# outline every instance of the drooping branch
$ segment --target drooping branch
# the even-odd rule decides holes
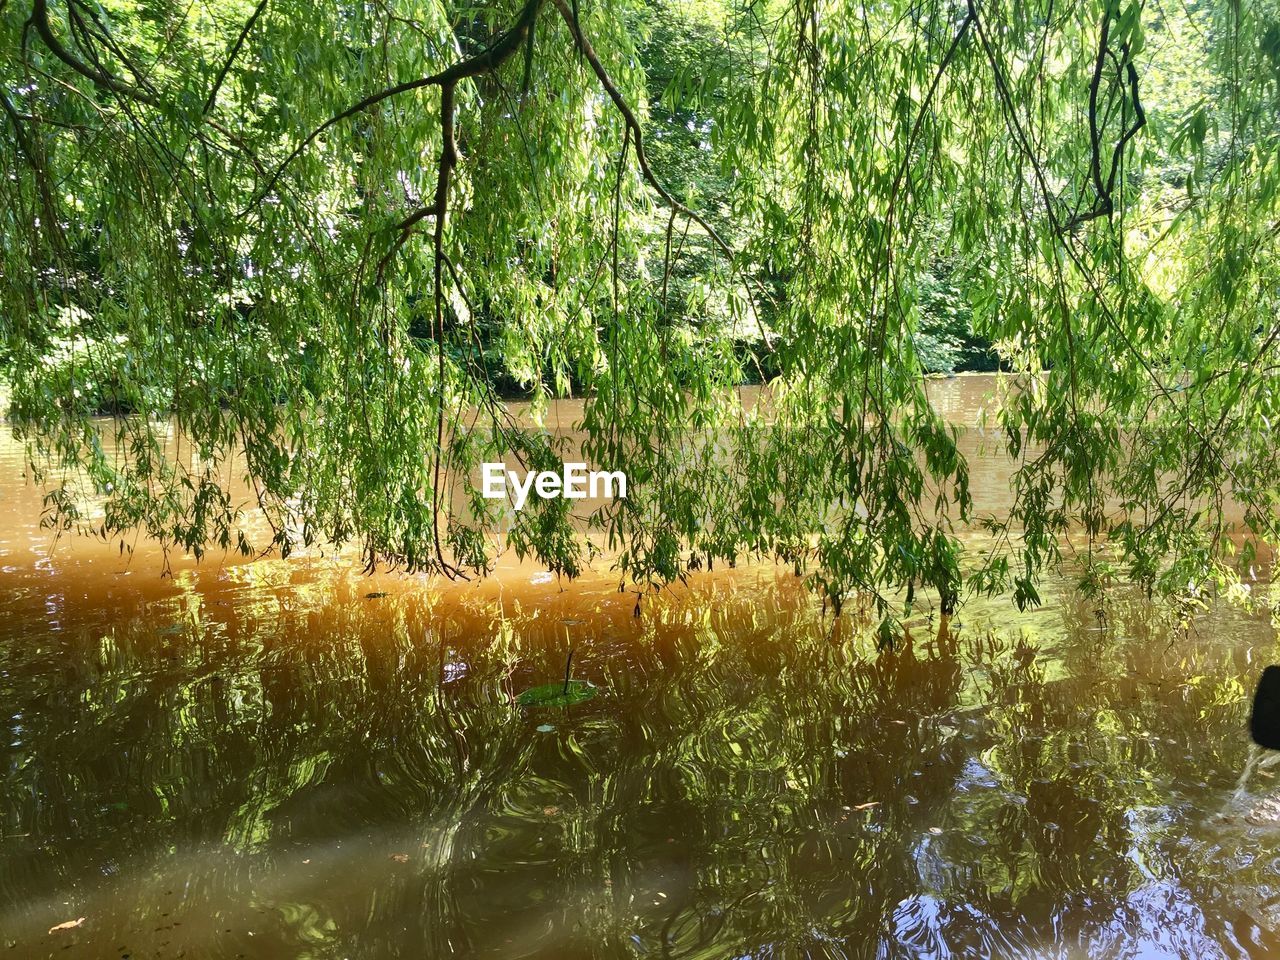
[[[1097,216],[1082,215],[1064,223],[1058,220],[1052,201],[1054,195],[1049,186],[1045,172],[1026,132],[1019,123],[1009,83],[995,54],[993,45],[977,13],[976,0],[966,0],[983,49],[991,66],[1008,128],[1023,155],[1031,164],[1046,209],[1051,231],[1065,240],[1072,225]],[[1141,368],[1160,396],[1176,408],[1174,393],[1159,375],[1148,358],[1142,353],[1130,332],[1123,326],[1108,302],[1102,287],[1071,243],[1063,242],[1063,249],[1094,297],[1108,326],[1118,335],[1128,353]],[[1189,398],[1183,405],[1184,424],[1218,460],[1223,470],[1241,490],[1247,485],[1239,482],[1233,465],[1220,454],[1208,435],[1194,423]],[[1145,112],[1140,111],[1132,133],[1122,139],[1121,146],[1145,124]],[[1136,103],[1137,77],[1136,70],[1130,75],[1131,89]],[[1064,318],[1070,340],[1070,317],[1068,313]],[[1072,362],[1073,397],[1077,390],[1074,384],[1075,366]],[[1073,357],[1076,351],[1073,343],[1069,352]]]
[[[204,105],[203,113],[207,115],[213,110],[220,90],[245,41],[268,4],[269,0],[260,0],[252,14],[245,24],[233,45],[222,67],[217,76]]]
[[[1135,66],[1130,58],[1128,45],[1124,44],[1122,50],[1127,78],[1130,88],[1130,96],[1135,112],[1135,120],[1118,141],[1113,150],[1110,173],[1107,183],[1108,196],[1112,192],[1121,162],[1123,149],[1127,144],[1146,124],[1146,113],[1139,96],[1139,77]]]
[[[676,199],[653,172],[649,164],[644,146],[643,129],[633,110],[622,95],[580,27],[578,19],[566,0],[552,0],[567,25],[579,49],[626,124],[634,144],[638,164],[644,178],[668,207],[679,212],[700,226],[731,263],[735,260],[734,251],[709,222]]]
[[[1097,52],[1089,89],[1088,119],[1090,140],[1090,168],[1096,194],[1095,209],[1102,215],[1111,211],[1111,198],[1103,182],[1101,171],[1101,158],[1100,135],[1098,116],[1098,105],[1099,91],[1107,56],[1111,16],[1110,9],[1104,9]]]
[[[441,482],[445,427],[444,383],[445,379],[444,272],[447,261],[444,242],[450,184],[458,159],[455,131],[455,87],[461,80],[494,71],[519,49],[526,36],[531,36],[541,0],[529,0],[515,25],[481,54],[424,80],[416,86],[439,85],[441,90],[440,116],[442,141],[433,203],[414,212],[397,224],[398,236],[377,267],[377,277],[380,284],[393,257],[407,241],[416,225],[430,216],[434,216],[433,253],[433,326],[438,358],[438,381],[441,393],[437,414],[437,431],[432,490],[432,539],[437,562],[442,573],[452,578],[466,577],[456,566],[448,562],[444,555],[439,525]],[[386,96],[377,96],[362,107],[359,103],[324,125],[320,130],[381,101]],[[299,150],[318,135],[318,131],[299,146]],[[279,169],[272,183],[278,179]]]
[[[1088,116],[1090,147],[1090,174],[1095,195],[1094,202],[1090,208],[1070,218],[1063,226],[1063,230],[1069,230],[1093,220],[1111,215],[1115,210],[1114,192],[1117,176],[1123,160],[1123,150],[1129,142],[1146,125],[1146,114],[1139,95],[1139,77],[1131,58],[1129,44],[1120,44],[1121,60],[1117,62],[1110,46],[1110,25],[1114,14],[1108,9],[1103,14],[1096,57],[1089,87]],[[1099,120],[1099,95],[1106,63],[1109,58],[1115,62],[1120,84],[1127,82],[1129,98],[1132,102],[1135,114],[1133,123],[1125,129],[1112,149],[1107,174],[1104,179],[1102,161],[1103,155],[1102,132]]]
[[[7,97],[0,90],[0,106],[12,125],[18,148],[30,164],[34,182],[46,217],[50,225],[50,235],[57,244],[62,241],[62,232],[58,225],[59,220],[48,177],[40,156],[23,127],[23,120]]]
[[[121,96],[157,108],[162,107],[162,102],[155,96],[80,60],[69,52],[53,32],[50,22],[47,0],[34,0],[31,21],[45,46],[59,59],[98,86]]]
[[[445,421],[445,358],[443,273],[445,258],[443,238],[451,173],[457,162],[457,155],[454,134],[454,84],[451,82],[441,87],[441,119],[443,143],[439,162],[435,204],[433,289],[433,310],[437,343],[438,379],[440,394],[437,412],[437,431],[432,494],[433,502],[432,527],[434,544],[437,560],[443,571],[451,576],[460,573],[444,559],[439,528],[442,451],[444,447]]]
[[[536,18],[542,0],[528,0],[515,23],[486,49],[472,57],[458,62],[438,73],[401,83],[370,95],[331,117],[307,135],[281,163],[255,197],[254,203],[260,202],[274,187],[288,166],[310,146],[315,140],[332,127],[385,101],[405,93],[431,86],[452,87],[461,81],[493,71],[518,50],[527,32]]]

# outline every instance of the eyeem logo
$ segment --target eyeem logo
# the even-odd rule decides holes
[[[544,499],[559,497],[570,499],[583,499],[587,496],[627,498],[627,478],[623,471],[588,471],[586,463],[564,463],[562,474],[551,471],[526,471],[522,482],[516,471],[507,470],[504,463],[483,463],[482,468],[482,496],[487,499],[504,499],[508,497],[508,480],[513,493],[512,498],[514,510],[519,511],[525,504],[531,490]]]

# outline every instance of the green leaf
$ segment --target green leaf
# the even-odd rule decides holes
[[[563,707],[585,702],[596,696],[597,688],[589,681],[573,679],[565,685],[564,681],[540,685],[523,691],[517,698],[517,702],[523,706],[540,708],[545,707]]]

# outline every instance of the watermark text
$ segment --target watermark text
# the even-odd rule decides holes
[[[521,477],[518,471],[508,470],[504,463],[483,463],[482,468],[482,496],[487,499],[506,499],[510,495],[514,510],[521,511],[532,491],[545,500],[558,497],[569,499],[584,499],[588,497],[627,498],[627,477],[623,471],[589,471],[585,462],[564,463],[562,472],[548,471],[527,471]]]

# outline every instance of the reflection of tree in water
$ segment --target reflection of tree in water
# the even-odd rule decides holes
[[[287,604],[268,589],[188,612],[181,634],[156,637],[154,618],[64,641],[53,660],[7,648],[3,693],[12,705],[6,773],[6,832],[32,836],[0,857],[0,876],[20,877],[24,891],[51,893],[111,862],[126,877],[159,871],[149,851],[210,849],[191,899],[222,915],[251,911],[262,928],[255,948],[289,952],[303,942],[367,956],[380,953],[620,956],[639,949],[661,956],[871,956],[928,951],[1007,953],[1027,945],[1120,940],[1150,921],[1159,883],[1170,882],[1168,902],[1197,916],[1231,918],[1222,890],[1186,860],[1208,795],[1239,770],[1237,666],[1225,649],[1191,643],[1168,653],[1168,640],[1141,628],[1138,607],[1113,609],[1104,637],[1083,614],[1064,631],[920,631],[881,655],[867,637],[831,641],[829,624],[776,590],[705,596],[655,607],[640,624],[605,612],[577,626],[535,609],[500,619],[492,607],[440,609],[410,597],[362,603],[322,594]],[[571,711],[522,712],[510,694],[559,673],[568,642],[576,645],[577,674],[601,685],[604,695]],[[1206,935],[1223,938],[1243,920],[1206,920]]]

